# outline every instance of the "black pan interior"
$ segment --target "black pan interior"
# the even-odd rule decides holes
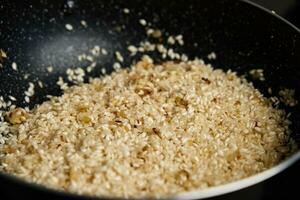
[[[266,79],[264,82],[254,81],[255,86],[268,97],[267,88],[272,87],[275,95],[281,87],[296,89],[296,98],[299,99],[300,79],[300,34],[298,30],[274,15],[242,1],[224,0],[178,0],[174,1],[164,0],[137,0],[133,1],[111,0],[99,0],[95,1],[85,0],[59,0],[55,1],[45,0],[20,1],[14,0],[2,0],[0,4],[0,48],[8,54],[8,59],[3,60],[4,67],[0,70],[0,96],[7,100],[9,95],[15,96],[17,100],[17,106],[28,106],[24,99],[24,92],[28,87],[28,82],[43,81],[45,88],[36,87],[35,94],[30,103],[31,107],[46,100],[46,94],[57,95],[62,94],[56,83],[59,76],[65,77],[65,69],[72,67],[84,67],[88,63],[78,62],[77,55],[86,52],[95,45],[108,49],[108,55],[99,57],[96,68],[88,77],[99,76],[101,67],[105,67],[108,72],[112,71],[112,64],[116,61],[114,54],[116,50],[121,52],[125,59],[124,66],[128,66],[133,62],[138,60],[138,56],[133,58],[129,56],[127,48],[129,44],[137,45],[146,38],[145,27],[140,25],[139,18],[151,23],[151,27],[160,29],[164,36],[182,34],[186,45],[175,47],[176,51],[186,53],[190,58],[199,57],[207,61],[207,55],[212,52],[217,53],[217,59],[210,61],[216,68],[231,69],[242,75],[254,68],[263,68]],[[300,106],[286,108],[291,114],[293,136],[300,145],[300,123],[296,120],[300,118]],[[157,53],[152,53],[153,58],[158,62],[163,61]],[[65,24],[72,24],[74,28],[73,32],[66,30]],[[48,73],[46,69],[50,65],[54,66],[54,73]],[[12,70],[11,65],[15,61],[18,65],[18,71]],[[85,20],[88,25],[87,29],[80,25],[80,20]],[[123,8],[129,8],[130,14],[124,13]],[[25,81],[24,74],[29,74],[29,78]]]

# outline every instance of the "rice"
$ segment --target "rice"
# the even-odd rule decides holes
[[[235,72],[214,69],[200,60],[176,62],[166,62],[162,64],[154,64],[150,58],[145,59],[128,69],[119,69],[110,75],[93,79],[89,82],[66,88],[62,96],[51,98],[27,113],[19,108],[17,115],[13,109],[6,117],[12,122],[8,130],[12,135],[0,148],[0,158],[1,168],[6,172],[49,187],[81,194],[123,197],[161,197],[201,188],[216,186],[254,175],[275,165],[296,150],[295,142],[290,138],[289,121],[284,110],[273,108],[272,101],[266,98],[246,80],[237,76]]]

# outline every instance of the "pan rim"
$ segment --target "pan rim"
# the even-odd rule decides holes
[[[191,192],[182,193],[173,197],[172,199],[180,200],[191,199],[201,199],[205,198],[214,197],[243,189],[256,184],[264,181],[278,174],[296,162],[300,159],[300,151],[299,151],[287,159],[281,162],[277,165],[271,168],[259,173],[249,177],[229,183],[222,185],[200,190],[191,191]]]
[[[274,10],[271,10],[260,5],[249,0],[240,0],[238,1],[243,2],[255,7],[272,15],[278,19],[285,23],[291,27],[299,33],[300,33],[300,28],[299,28],[289,21],[276,13]]]
[[[299,150],[288,158],[277,165],[271,168],[259,173],[249,177],[221,185],[212,187],[205,189],[200,189],[182,193],[177,194],[177,195],[164,198],[160,198],[166,200],[170,199],[179,200],[185,200],[202,199],[219,196],[240,190],[252,186],[256,184],[264,181],[282,172],[289,167],[295,163],[300,159],[300,152]],[[119,198],[107,196],[95,196],[81,195],[74,193],[55,189],[46,187],[40,184],[35,183],[31,183],[23,179],[13,175],[0,171],[0,178],[4,177],[10,180],[19,184],[25,185],[30,188],[39,190],[41,191],[55,193],[61,195],[62,197],[66,197],[78,199],[89,199],[93,200],[106,199],[125,199],[123,198]],[[135,199],[140,199],[139,197]]]

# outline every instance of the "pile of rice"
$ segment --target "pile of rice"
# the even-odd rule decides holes
[[[129,69],[121,69],[108,76],[92,79],[90,83],[69,87],[61,97],[54,97],[38,106],[28,113],[19,108],[6,115],[11,124],[10,131],[13,135],[0,148],[0,161],[2,170],[33,182],[43,184],[50,187],[75,192],[81,194],[125,197],[164,196],[200,188],[205,188],[230,182],[247,177],[272,167],[296,150],[296,145],[290,137],[289,124],[291,123],[283,110],[273,108],[272,103],[248,82],[231,71],[225,72],[219,69],[214,70],[210,65],[206,65],[200,60],[181,62],[168,62],[161,64],[153,64],[151,60],[145,59]]]

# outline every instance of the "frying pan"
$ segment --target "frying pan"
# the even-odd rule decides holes
[[[175,47],[176,51],[186,53],[190,58],[199,57],[206,59],[207,55],[212,52],[217,53],[217,59],[209,61],[217,68],[232,69],[242,75],[254,68],[264,68],[266,82],[254,81],[254,85],[266,96],[270,96],[267,92],[268,87],[273,88],[275,95],[281,87],[296,88],[296,98],[299,99],[300,79],[300,34],[297,28],[275,14],[248,1],[218,0],[172,0],[137,0],[133,1],[111,0],[80,0],[57,1],[43,0],[22,1],[12,0],[1,0],[0,7],[0,47],[8,54],[8,59],[3,60],[3,67],[0,71],[0,95],[8,100],[9,95],[16,96],[16,106],[33,106],[46,100],[46,95],[60,95],[61,91],[56,83],[59,76],[65,77],[65,69],[72,67],[84,67],[87,63],[78,62],[77,55],[86,51],[96,45],[106,48],[108,52],[107,56],[99,57],[95,70],[90,73],[89,77],[99,76],[102,67],[106,68],[109,74],[112,70],[112,66],[115,61],[114,52],[119,50],[124,56],[125,60],[123,65],[128,66],[138,58],[130,57],[126,47],[130,44],[137,44],[146,38],[145,28],[139,24],[139,19],[145,19],[152,27],[160,29],[164,35],[170,34],[175,35],[182,34],[186,45]],[[260,199],[268,197],[264,191],[271,187],[275,187],[271,193],[278,195],[289,196],[276,190],[283,185],[275,181],[282,181],[278,177],[285,173],[275,176],[281,171],[294,169],[289,173],[294,173],[291,177],[297,176],[297,170],[294,166],[299,166],[300,151],[273,168],[255,176],[222,186],[200,191],[195,191],[174,197],[178,199],[195,199],[209,197],[215,199]],[[24,182],[20,179],[0,172],[0,195],[6,199],[34,198],[53,199],[92,199],[94,198],[60,192]],[[285,109],[291,114],[293,137],[300,146],[300,124],[298,120],[300,116],[300,106]],[[35,94],[28,105],[24,100],[24,92],[27,88],[30,81],[36,83],[40,81],[44,82],[44,88],[36,87]],[[46,69],[50,65],[55,67],[53,73],[48,73]],[[15,61],[18,66],[18,71],[13,70],[10,66]],[[66,24],[70,24],[75,28],[71,31],[65,30]],[[84,27],[79,24],[81,20],[87,21],[88,26]],[[157,62],[162,62],[161,58],[154,53],[153,56]],[[128,8],[131,13],[125,14],[123,8]],[[286,169],[293,164],[292,168]],[[28,78],[24,78],[25,73]]]

